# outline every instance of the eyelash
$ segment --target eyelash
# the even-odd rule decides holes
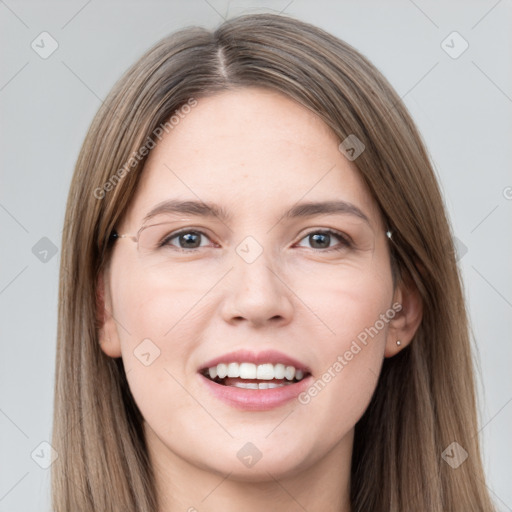
[[[318,252],[324,252],[341,251],[346,249],[352,247],[352,243],[349,239],[349,237],[331,229],[326,229],[320,230],[316,229],[309,232],[304,235],[299,242],[313,234],[325,234],[333,236],[341,242],[341,247],[334,247],[322,249],[309,248],[312,250]],[[189,229],[189,228],[172,233],[163,239],[159,245],[160,247],[167,246],[172,248],[181,252],[191,252],[196,251],[202,247],[199,247],[186,249],[169,244],[169,242],[180,235],[192,233],[209,238],[204,232],[197,230]]]

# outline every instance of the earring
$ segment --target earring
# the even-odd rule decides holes
[[[400,346],[401,345],[401,341],[399,340],[396,341],[397,346]]]

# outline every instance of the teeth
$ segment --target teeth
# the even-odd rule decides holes
[[[227,369],[227,376],[231,378],[238,378],[240,375],[239,369],[239,365],[236,363],[229,363]]]
[[[235,387],[246,389],[258,389],[258,383],[250,383],[238,382],[232,385]]]
[[[290,383],[285,383],[287,382],[281,383],[277,383],[270,382],[266,383],[269,389],[271,389],[281,387],[292,384]],[[262,389],[261,386],[264,383],[260,384],[260,389]]]
[[[284,379],[285,375],[285,366],[282,364],[276,364],[274,367],[274,375],[276,379]]]
[[[256,379],[257,372],[257,368],[255,364],[251,363],[241,363],[239,366],[239,377],[243,379]]]
[[[227,366],[228,365],[220,363],[222,364],[218,364],[216,368],[217,370],[217,376],[222,379],[223,377],[224,379],[227,375]]]
[[[272,364],[263,364],[257,366],[257,374],[256,378],[259,380],[272,380],[274,377],[274,368]]]
[[[289,382],[281,383],[263,382],[261,383],[243,382],[237,382],[233,384],[232,383],[232,387],[236,387],[246,389],[271,389],[285,386],[293,384]]]
[[[287,366],[285,369],[285,378],[288,380],[293,380],[295,376],[296,371],[294,367],[292,366]]]
[[[228,364],[222,363],[212,367],[208,368],[208,373],[211,379],[219,378],[224,379],[225,377],[247,379],[255,379],[269,381],[276,379],[279,380],[285,379],[291,381],[295,379],[300,382],[304,377],[304,371],[291,366],[286,366],[282,364],[275,364],[267,363],[259,365],[246,362],[239,363],[233,362]],[[259,388],[263,390],[268,388]]]

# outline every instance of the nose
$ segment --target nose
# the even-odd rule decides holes
[[[272,257],[264,251],[255,261],[249,263],[236,254],[234,260],[234,268],[229,274],[225,287],[225,298],[222,308],[222,316],[225,321],[234,325],[245,322],[254,327],[263,327],[267,325],[284,326],[291,321],[293,314],[293,308],[291,284],[287,282],[286,277],[277,269]]]

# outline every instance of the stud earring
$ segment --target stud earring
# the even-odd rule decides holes
[[[396,341],[397,346],[400,346],[401,345],[401,341],[399,340]]]

